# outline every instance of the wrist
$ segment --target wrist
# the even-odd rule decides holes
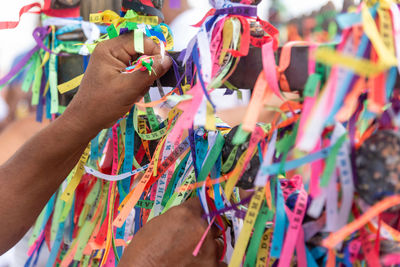
[[[147,236],[143,234],[140,230],[133,238],[129,244],[125,249],[122,257],[119,263],[118,267],[127,267],[134,266],[143,267],[141,266],[150,267],[154,267],[169,266],[164,263],[167,261],[160,261],[160,255],[158,250],[150,243],[146,240]]]
[[[72,111],[68,109],[53,123],[60,124],[62,128],[78,140],[82,141],[82,143],[87,143],[93,139],[98,133],[102,129],[98,129],[95,127],[93,127],[80,117],[77,112]]]
[[[159,267],[163,265],[161,265],[156,263],[152,256],[146,255],[145,254],[147,253],[143,253],[139,251],[134,251],[129,247],[126,249],[129,251],[125,251],[121,260],[118,265],[118,267],[128,267],[133,266],[142,267]]]

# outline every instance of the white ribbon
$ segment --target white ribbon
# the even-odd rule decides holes
[[[84,166],[86,173],[90,174],[98,178],[109,181],[119,181],[127,178],[145,170],[148,168],[149,164],[148,164],[144,166],[131,172],[126,173],[118,175],[110,175],[102,173],[87,166]]]

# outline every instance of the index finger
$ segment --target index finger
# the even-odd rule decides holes
[[[124,64],[128,66],[130,61],[137,58],[138,54],[135,49],[134,42],[134,36],[133,31],[128,33],[123,34],[115,38],[105,41],[104,40],[104,44],[110,52],[112,56],[123,62]],[[158,44],[157,44],[151,39],[143,35],[143,42],[144,54],[149,56],[153,55],[160,54],[160,48]]]

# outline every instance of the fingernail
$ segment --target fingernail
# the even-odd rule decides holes
[[[161,58],[161,63],[163,67],[168,68],[172,65],[172,61],[170,57],[169,56],[165,56]]]
[[[161,58],[161,62],[160,60],[161,64],[164,64],[165,60],[166,57],[168,57],[164,54],[160,54]]]

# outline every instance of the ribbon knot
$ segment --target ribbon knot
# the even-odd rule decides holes
[[[291,91],[290,88],[287,78],[285,74],[285,69],[280,68],[282,67],[276,66],[277,76],[279,83],[280,89],[285,92],[289,92]]]

